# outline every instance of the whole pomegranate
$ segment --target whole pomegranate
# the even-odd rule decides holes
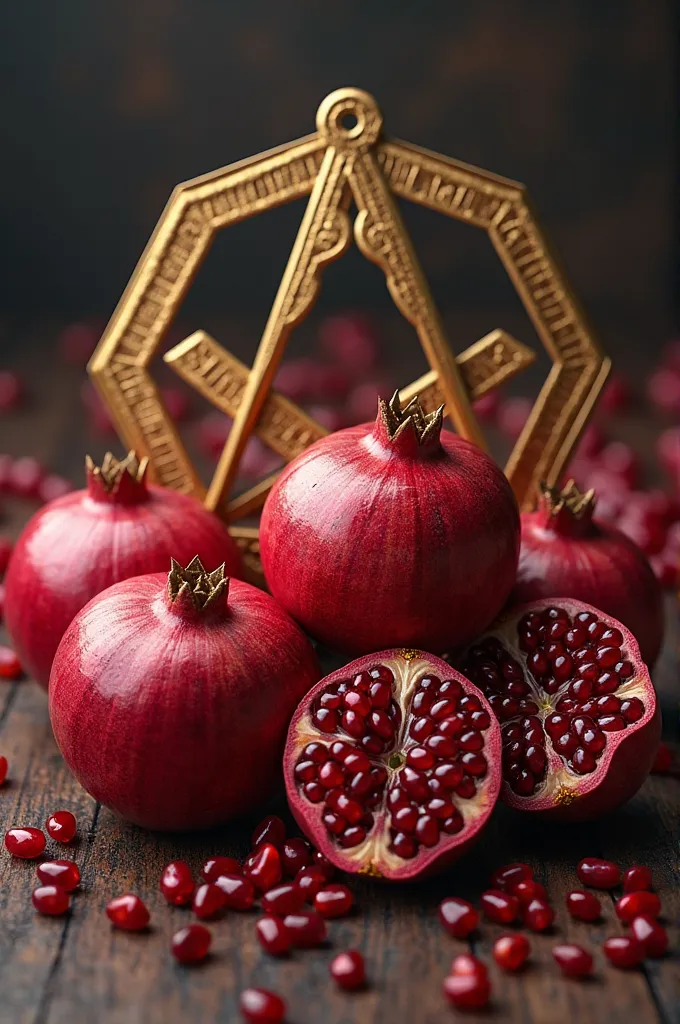
[[[54,655],[68,624],[90,599],[114,583],[140,574],[166,570],[172,555],[186,563],[196,554],[208,564],[225,563],[229,575],[243,576],[241,555],[223,523],[192,497],[146,483],[147,459],[139,461],[133,451],[121,462],[108,452],[99,468],[86,459],[87,487],[52,501],[31,518],[15,546],[5,581],[5,621],[23,666],[46,688]]]
[[[280,761],[287,725],[299,700],[321,675],[310,642],[270,596],[246,583],[226,578],[223,566],[208,574],[197,557],[184,569],[174,560],[170,574],[149,574],[120,582],[91,600],[68,627],[55,657],[50,680],[50,714],[55,737],[72,772],[92,796],[128,820],[150,828],[168,830],[193,829],[215,825],[247,811],[270,794],[280,776]]]
[[[648,775],[659,742],[661,718],[654,689],[634,636],[618,621],[587,604],[561,598],[534,602],[509,611],[459,659],[458,668],[483,690],[501,724],[503,743],[503,798],[519,810],[542,812],[567,820],[584,820],[596,817],[620,805],[634,795]]]
[[[272,594],[303,627],[332,649],[359,654],[397,645],[416,646],[437,652],[469,641],[490,623],[505,602],[514,583],[519,545],[519,516],[514,495],[500,468],[476,446],[442,429],[443,409],[426,414],[416,398],[402,411],[397,392],[389,403],[380,399],[376,423],[349,428],[317,441],[282,472],[268,497],[261,520],[260,543],[263,571]]]
[[[661,649],[664,626],[662,590],[646,557],[633,541],[611,525],[594,520],[595,493],[591,490],[582,495],[571,480],[562,491],[542,486],[539,493],[539,507],[535,513],[522,514],[522,537],[519,565],[512,600],[520,604],[557,595],[576,599],[601,609],[624,624],[636,638],[644,661],[652,667]]]
[[[284,772],[289,805],[301,828],[324,855],[343,871],[373,875],[392,880],[406,880],[447,867],[465,852],[488,820],[498,797],[501,782],[500,729],[486,699],[474,685],[444,662],[419,650],[386,650],[358,659],[323,679],[303,699],[289,727],[284,759]]]

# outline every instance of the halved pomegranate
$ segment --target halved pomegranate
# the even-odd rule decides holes
[[[501,724],[503,741],[503,799],[517,809],[546,813],[563,819],[582,820],[597,816],[625,802],[638,790],[650,770],[660,733],[660,717],[655,692],[634,637],[622,624],[589,605],[566,599],[542,600],[510,610],[458,660],[458,668],[484,691]]]
[[[301,828],[329,860],[347,872],[368,874],[394,880],[406,880],[440,869],[458,859],[484,826],[498,798],[501,778],[501,731],[486,699],[475,686],[439,658],[414,650],[389,650],[357,659],[319,682],[303,699],[290,725],[284,758],[284,773],[290,806]]]

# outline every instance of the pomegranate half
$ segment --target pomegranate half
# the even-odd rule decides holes
[[[522,514],[522,538],[517,580],[511,599],[517,604],[560,595],[587,603],[601,609],[624,624],[636,638],[644,661],[652,667],[658,656],[663,639],[664,621],[662,590],[646,557],[637,545],[617,528],[593,518],[596,502],[593,489],[583,495],[571,480],[562,491],[541,486],[537,512]]]
[[[400,649],[364,656],[326,677],[304,697],[290,725],[284,759],[284,772],[289,804],[301,828],[324,855],[342,870],[404,881],[442,868],[458,859],[478,835],[492,811],[500,792],[500,730],[486,699],[475,686],[440,659],[419,651]]]
[[[661,720],[654,688],[634,637],[622,624],[589,605],[562,598],[534,602],[509,611],[458,660],[458,666],[486,695],[501,724],[503,741],[503,799],[518,810],[542,812],[567,820],[587,820],[615,808],[634,795],[649,772],[659,740]]]
[[[321,675],[313,648],[302,632],[270,596],[244,582],[225,578],[224,566],[208,574],[196,558],[184,569],[175,562],[170,574],[150,574],[120,582],[96,597],[78,614],[65,633],[54,660],[49,691],[51,720],[56,740],[73,774],[93,797],[128,820],[150,828],[168,830],[205,828],[246,812],[267,797],[280,779],[281,754],[287,726],[299,700]]]
[[[442,409],[426,415],[416,398],[402,411],[397,392],[389,403],[380,399],[376,425],[366,424],[331,434],[311,446],[282,472],[267,499],[261,520],[260,545],[263,568],[271,593],[302,626],[331,649],[357,654],[398,646],[418,647],[437,652],[469,642],[493,621],[514,585],[519,547],[519,514],[513,492],[499,467],[476,446],[442,429]]]
[[[23,666],[42,686],[47,687],[53,658],[65,630],[79,610],[97,594],[118,581],[142,574],[167,570],[172,555],[184,564],[197,554],[208,566],[225,562],[228,575],[241,577],[244,572],[240,553],[224,524],[191,496],[146,483],[147,458],[139,461],[133,451],[122,461],[107,453],[100,467],[86,459],[87,486],[48,503],[31,518],[15,545],[5,581],[5,616],[7,627]]]

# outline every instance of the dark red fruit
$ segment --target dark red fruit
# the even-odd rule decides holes
[[[331,884],[326,886],[317,893],[314,902],[315,910],[325,918],[335,918],[347,915],[354,904],[354,898],[347,886],[340,884]]]
[[[215,882],[220,875],[239,875],[243,872],[239,861],[231,857],[221,856],[217,856],[207,860],[204,864],[202,870],[203,879],[208,882]]]
[[[161,877],[160,888],[168,903],[178,906],[186,905],[190,902],[194,893],[195,885],[189,865],[182,861],[169,862],[164,869]]]
[[[643,945],[635,937],[627,936],[616,936],[606,940],[601,947],[607,959],[615,966],[621,968],[631,968],[640,964],[644,958],[645,952]]]
[[[194,914],[200,919],[210,919],[216,917],[222,913],[227,905],[227,898],[222,888],[216,883],[204,883],[197,888],[194,895],[192,907]]]
[[[4,756],[0,756],[0,786],[4,783],[7,777],[8,767],[8,761]]]
[[[440,922],[447,932],[455,938],[461,939],[466,937],[478,926],[479,918],[478,911],[468,902],[455,896],[443,900],[440,904],[438,914]]]
[[[575,944],[567,943],[555,946],[551,952],[562,973],[569,977],[582,977],[592,974],[593,959],[591,954],[580,946]]]
[[[547,900],[547,892],[544,886],[532,878],[515,883],[509,890],[512,895],[516,896],[521,905],[525,906],[535,899],[540,899]]]
[[[456,955],[452,963],[451,970],[452,975],[461,975],[472,976],[486,979],[488,976],[488,971],[486,965],[476,957],[469,953]]]
[[[249,865],[246,869],[247,876],[253,883],[258,892],[265,892],[279,883],[282,876],[281,859],[277,848],[269,842],[265,842],[259,848],[252,858],[249,858]]]
[[[284,823],[277,815],[269,815],[262,820],[256,827],[252,835],[251,842],[251,847],[254,852],[266,843],[270,843],[281,852],[286,836],[286,831]]]
[[[279,915],[294,914],[301,910],[305,900],[305,895],[296,884],[285,883],[277,886],[264,893],[261,899],[262,908],[265,912]]]
[[[533,878],[533,870],[528,864],[520,862],[501,866],[492,873],[491,880],[492,887],[503,891],[510,892],[517,883]]]
[[[650,769],[650,773],[664,775],[669,773],[673,765],[673,755],[669,747],[665,742],[660,742],[657,748],[652,765]]]
[[[38,879],[45,885],[55,885],[70,893],[79,886],[81,878],[79,868],[74,862],[67,860],[57,860],[55,861],[45,861],[38,864],[36,871]]]
[[[493,955],[496,962],[503,970],[512,972],[518,970],[525,962],[531,953],[531,945],[524,935],[518,934],[500,936],[493,944]]]
[[[282,866],[285,874],[289,877],[294,878],[301,869],[308,866],[311,862],[312,858],[312,853],[309,844],[302,838],[295,837],[285,841],[281,853]]]
[[[332,961],[329,968],[330,974],[339,987],[348,990],[355,990],[363,987],[366,980],[365,963],[362,954],[354,949],[338,954]]]
[[[508,924],[516,920],[520,910],[519,900],[514,896],[492,888],[482,893],[481,900],[482,908],[487,919],[496,923]]]
[[[579,920],[590,922],[594,921],[600,918],[601,914],[601,906],[599,900],[592,893],[580,890],[575,890],[567,894],[566,901],[567,908],[571,916]]]
[[[546,930],[553,924],[555,915],[553,910],[545,900],[536,898],[531,901],[527,906],[523,908],[523,919],[525,926],[536,932],[541,932]]]
[[[317,913],[311,911],[288,915],[284,919],[284,924],[290,936],[292,945],[301,948],[312,948],[321,945],[326,939],[327,931],[324,919]]]
[[[55,812],[49,816],[46,822],[46,829],[51,838],[63,843],[68,843],[75,837],[77,826],[75,816],[69,811],[63,810]]]
[[[286,1004],[279,996],[265,989],[248,988],[242,991],[239,1000],[240,1011],[243,1018],[250,1024],[281,1024],[284,1020],[286,1013]]]
[[[623,885],[624,893],[629,893],[641,890],[650,890],[652,885],[652,878],[650,869],[647,866],[635,865],[627,869],[623,875]]]
[[[304,894],[306,902],[313,904],[317,893],[327,884],[327,879],[324,873],[319,869],[314,867],[302,868],[295,879],[296,884]]]
[[[443,994],[453,1006],[459,1009],[476,1009],[487,1005],[490,997],[491,987],[488,978],[465,974],[452,974],[445,979],[443,985]]]
[[[111,922],[119,929],[130,931],[141,931],[147,927],[150,919],[149,911],[143,902],[138,896],[131,894],[126,894],[113,899],[107,904],[106,913]]]
[[[636,891],[623,895],[615,904],[616,913],[620,920],[629,923],[637,916],[644,915],[654,918],[658,917],[661,912],[661,902],[658,896],[654,893],[646,891]]]
[[[0,645],[0,679],[11,680],[16,680],[23,674],[22,666],[18,656],[12,649],[4,645]]]
[[[253,905],[255,900],[255,888],[250,880],[240,875],[221,875],[216,878],[214,883],[223,893],[226,901],[225,905],[229,909],[242,911],[250,909]]]
[[[205,926],[198,924],[191,924],[181,929],[174,934],[171,941],[171,951],[176,960],[183,964],[190,964],[199,962],[205,959],[210,949],[212,938],[211,932]]]
[[[41,830],[31,827],[13,827],[6,832],[4,841],[6,849],[14,856],[24,859],[34,859],[40,856],[45,849],[46,841],[45,835]]]
[[[32,893],[32,903],[36,910],[41,914],[48,916],[60,916],[68,911],[70,904],[70,898],[67,892],[58,885],[49,884],[38,888]]]
[[[597,858],[585,858],[577,865],[577,874],[582,883],[591,887],[601,889],[609,889],[617,887],[621,881],[621,872],[619,867],[613,862]]]
[[[282,918],[274,914],[268,914],[258,920],[256,924],[256,933],[258,940],[265,951],[276,956],[288,954],[291,947],[291,938]]]
[[[660,925],[654,918],[644,914],[636,917],[629,923],[634,937],[644,948],[645,956],[656,958],[663,956],[668,946],[668,935],[665,928]]]

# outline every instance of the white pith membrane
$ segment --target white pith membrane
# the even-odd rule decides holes
[[[307,805],[307,817],[313,807],[328,838],[345,860],[359,864],[362,872],[378,875],[393,874],[406,867],[424,846],[434,854],[439,843],[459,837],[462,842],[473,830],[474,822],[489,815],[497,796],[498,784],[493,785],[484,753],[490,728],[494,735],[493,720],[468,681],[439,661],[436,675],[431,661],[407,651],[388,658],[362,659],[367,668],[356,673],[335,673],[291,728],[292,754],[292,783]],[[360,693],[372,704],[361,719],[343,717],[357,699],[361,711]],[[411,762],[421,758],[423,767],[415,768],[406,762],[410,751]],[[347,750],[332,750],[337,743],[346,744]],[[399,826],[395,816],[407,808]],[[492,756],[498,754],[497,733]],[[366,772],[361,755],[371,764]],[[334,726],[330,733],[318,725]]]
[[[629,632],[594,608],[564,600],[545,600],[503,619],[457,661],[457,667],[484,692],[502,727],[504,785],[515,805],[566,806],[595,787],[619,743],[612,740],[645,724],[655,713],[648,677],[635,674],[635,665],[640,663],[639,651],[631,649]]]

